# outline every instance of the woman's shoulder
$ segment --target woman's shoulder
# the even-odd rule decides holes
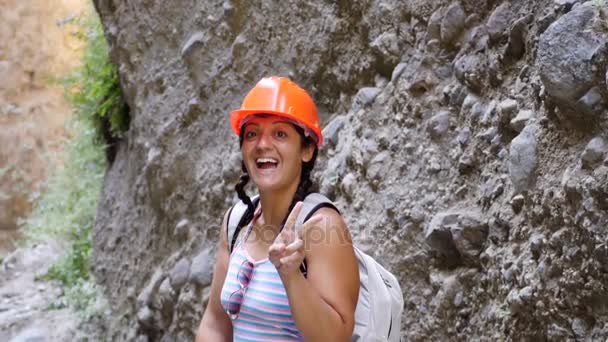
[[[351,243],[351,238],[346,223],[341,214],[331,207],[324,207],[315,211],[315,212],[309,220],[311,220],[316,217],[323,217],[317,225],[307,227],[303,234],[306,240],[308,240],[310,246],[310,242],[313,244],[324,244],[333,245],[337,243]]]

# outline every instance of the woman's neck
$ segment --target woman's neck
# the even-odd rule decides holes
[[[260,192],[260,203],[262,211],[263,223],[265,225],[270,225],[276,229],[283,223],[283,221],[288,214],[289,207],[295,195],[299,181],[283,191]]]

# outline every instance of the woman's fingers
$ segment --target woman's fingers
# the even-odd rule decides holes
[[[280,264],[282,268],[285,267],[296,269],[300,269],[299,268],[304,259],[304,255],[305,254],[296,252],[296,253],[291,254],[281,258],[280,260]]]
[[[314,234],[314,236],[322,236],[326,235],[329,231],[329,229],[325,229],[320,225],[324,223],[324,219],[321,215],[316,215],[311,218],[304,224],[296,229],[296,234],[299,239],[303,239],[305,232],[311,229],[321,229],[317,233],[321,234]]]
[[[289,255],[299,250],[303,249],[304,244],[302,239],[298,238],[295,241],[285,247],[285,254]]]
[[[286,246],[282,243],[273,243],[269,248],[268,252],[271,259],[275,258],[277,259],[284,255]]]
[[[295,227],[296,220],[302,208],[302,202],[297,202],[289,216],[283,229],[276,238],[274,243],[269,248],[269,259],[281,273],[290,272],[298,269],[305,258],[304,241],[304,232],[310,229],[320,229],[324,235],[329,230],[321,226],[324,222],[324,218],[319,215],[315,215],[300,227]]]
[[[303,204],[301,201],[298,201],[290,213],[287,219],[284,227],[282,231],[282,233],[284,232],[288,234],[291,233],[292,235],[295,230],[295,223],[298,216],[302,208]]]

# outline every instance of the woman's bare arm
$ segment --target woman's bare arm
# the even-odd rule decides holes
[[[322,223],[303,232],[303,238],[308,270],[307,279],[299,272],[293,272],[287,275],[281,275],[288,295],[291,310],[295,321],[304,338],[308,342],[323,341],[349,341],[352,335],[354,324],[354,318],[360,283],[357,263],[350,235],[342,218],[334,209],[322,208],[311,219],[319,215],[323,217]]]
[[[212,280],[210,297],[198,330],[195,342],[227,342],[232,341],[233,337],[232,326],[230,319],[221,306],[220,299],[221,292],[227,272],[229,261],[229,256],[226,233],[227,217],[228,211],[224,216],[218,247],[217,255]]]

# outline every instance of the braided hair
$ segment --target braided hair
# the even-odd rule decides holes
[[[288,213],[290,213],[298,201],[303,201],[310,192],[313,185],[312,179],[310,179],[312,170],[314,167],[318,153],[315,140],[311,137],[306,135],[304,129],[294,124],[293,126],[301,137],[302,145],[303,149],[310,146],[315,146],[312,158],[307,162],[303,162],[300,180],[298,186],[288,210]],[[242,227],[248,224],[253,218],[255,208],[251,199],[246,193],[244,189],[250,179],[250,177],[245,166],[244,162],[241,162],[242,174],[238,183],[236,184],[235,189],[240,200],[247,205],[247,209],[237,229],[237,231]],[[241,129],[239,140],[239,146],[241,147],[243,142],[245,129]],[[286,215],[281,225],[281,230],[285,223],[288,215]]]

